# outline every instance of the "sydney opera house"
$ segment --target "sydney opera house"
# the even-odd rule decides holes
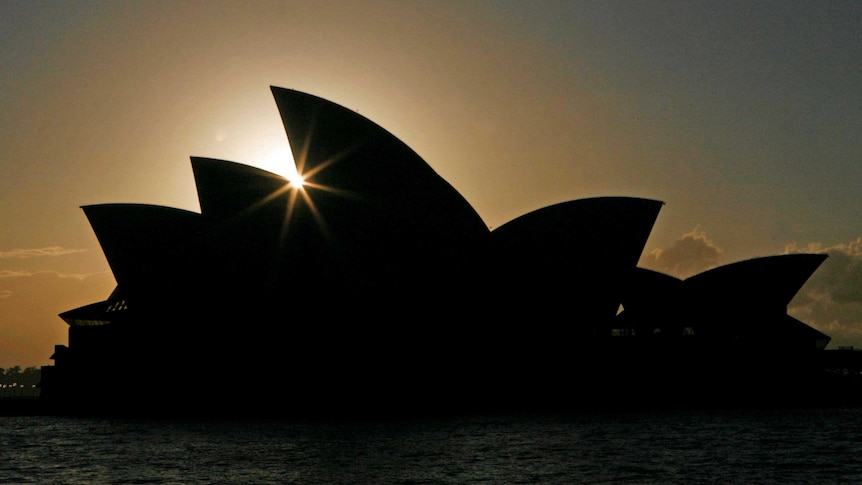
[[[118,283],[108,298],[60,314],[69,327],[68,344],[55,346],[52,365],[43,367],[42,401],[72,412],[116,412],[403,413],[443,410],[568,409],[581,406],[752,403],[764,398],[801,398],[816,392],[817,360],[830,338],[786,313],[789,302],[826,257],[819,254],[780,255],[727,264],[683,280],[636,266],[664,202],[634,197],[600,197],[567,201],[529,212],[491,231],[468,202],[402,141],[356,112],[306,93],[275,87],[271,88],[304,183],[298,185],[267,171],[228,161],[192,157],[191,162],[201,212],[142,204],[107,204],[82,207]]]

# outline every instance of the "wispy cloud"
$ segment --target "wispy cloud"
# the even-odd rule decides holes
[[[680,237],[669,249],[655,249],[641,258],[640,264],[645,267],[669,274],[681,278],[685,278],[709,269],[719,266],[722,262],[722,250],[714,244],[698,226],[691,231]]]
[[[37,272],[5,270],[0,270],[0,278],[18,278],[41,277],[53,277],[63,279],[69,278],[72,279],[82,280],[94,275],[104,274],[104,272],[96,273],[61,273],[53,271],[41,271]]]
[[[70,249],[57,246],[53,246],[51,247],[25,249],[14,249],[10,251],[0,251],[0,259],[18,259],[42,257],[52,257],[61,256],[69,254],[80,253],[87,250],[81,249]]]
[[[24,271],[0,270],[0,278],[6,278],[27,277],[32,276],[32,272]]]

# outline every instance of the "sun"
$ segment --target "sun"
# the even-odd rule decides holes
[[[259,161],[258,166],[263,169],[279,175],[287,179],[290,185],[300,189],[305,183],[304,177],[298,173],[290,148],[280,148],[271,152]]]

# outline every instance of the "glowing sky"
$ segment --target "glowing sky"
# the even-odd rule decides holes
[[[47,365],[55,344],[67,344],[66,326],[57,313],[107,298],[115,282],[80,206],[107,202],[140,202],[198,210],[189,157],[203,156],[256,165],[287,143],[269,85],[306,91],[358,111],[406,142],[469,201],[491,228],[550,203],[601,195],[641,196],[666,201],[640,264],[683,277],[719,264],[792,251],[827,251],[830,256],[790,305],[791,314],[833,337],[831,348],[862,343],[862,3],[841,1],[711,2],[641,1],[345,1],[37,2],[12,0],[0,5],[0,367]]]

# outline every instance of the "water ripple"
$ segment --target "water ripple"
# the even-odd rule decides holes
[[[525,415],[432,419],[385,423],[312,423],[283,420],[212,421],[200,420],[138,420],[43,417],[0,417],[0,483],[205,484],[255,483],[260,484],[364,483],[427,484],[504,483],[510,484],[599,483],[851,483],[862,481],[862,409],[735,411],[705,411],[587,414],[556,416]]]

